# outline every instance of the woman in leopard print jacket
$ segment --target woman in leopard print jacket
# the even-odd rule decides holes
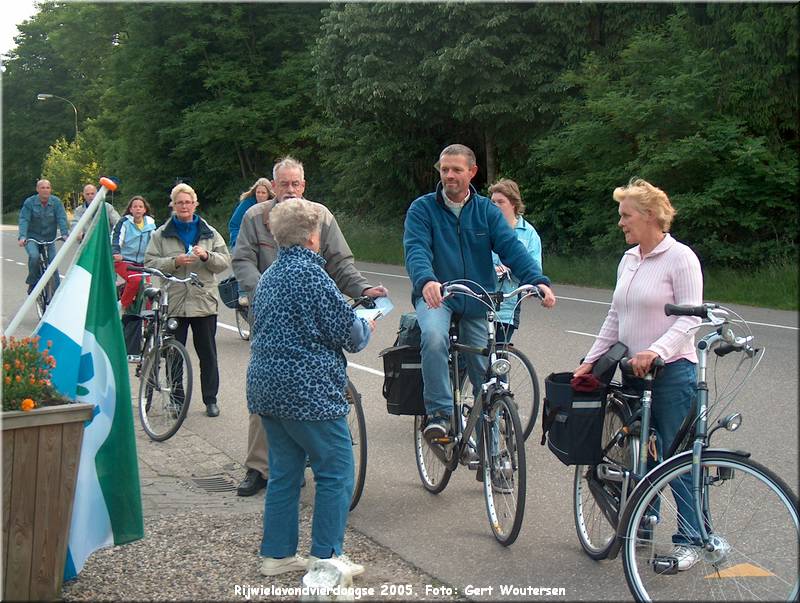
[[[254,295],[251,357],[247,372],[247,395],[249,412],[260,415],[268,437],[270,470],[265,505],[263,536],[261,547],[261,574],[272,575],[304,569],[309,560],[297,555],[299,498],[307,456],[315,476],[316,488],[310,555],[314,558],[340,557],[353,485],[354,461],[347,422],[348,404],[344,395],[346,380],[346,360],[342,350],[357,352],[366,346],[374,325],[356,316],[324,269],[325,260],[319,255],[319,215],[316,207],[308,201],[292,198],[277,205],[270,214],[270,229],[280,247],[276,260],[260,279]]]

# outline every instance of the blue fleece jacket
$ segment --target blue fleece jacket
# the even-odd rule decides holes
[[[243,218],[249,208],[256,204],[256,199],[255,194],[246,198],[239,203],[233,213],[228,224],[230,237],[230,247],[231,253],[234,249]]]
[[[143,264],[146,250],[152,234],[156,229],[154,219],[148,215],[143,216],[145,226],[140,230],[135,224],[132,215],[126,214],[116,223],[111,237],[112,253],[122,255],[124,260]]]
[[[456,279],[469,279],[477,282],[488,291],[496,291],[497,284],[491,251],[495,251],[505,266],[509,267],[522,283],[550,285],[549,281],[509,226],[501,212],[488,198],[480,195],[470,185],[470,195],[458,218],[444,205],[441,182],[435,191],[416,199],[411,205],[406,215],[403,238],[406,269],[412,282],[412,304],[417,301],[426,282],[435,281],[442,283]],[[463,296],[455,296],[445,302],[457,313],[472,317],[485,316],[486,308],[476,300],[470,300]]]

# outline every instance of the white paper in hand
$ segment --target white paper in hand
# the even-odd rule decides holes
[[[362,307],[355,308],[355,312],[357,316],[366,320],[374,320],[382,318],[389,314],[392,310],[394,306],[390,299],[387,297],[380,297],[375,299],[375,308],[371,309],[367,309]]]

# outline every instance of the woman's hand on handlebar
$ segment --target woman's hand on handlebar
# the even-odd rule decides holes
[[[554,294],[551,288],[546,285],[541,284],[537,286],[543,294],[541,305],[546,308],[550,308],[554,307],[556,303],[556,299]]]
[[[593,363],[583,363],[573,371],[573,378],[581,375],[588,374],[592,371]]]
[[[443,298],[442,295],[442,284],[436,281],[429,281],[424,286],[422,292],[422,296],[426,303],[430,308],[435,309],[441,306]]]
[[[630,361],[630,365],[634,372],[635,376],[642,378],[648,373],[651,368],[653,362],[656,358],[660,358],[658,354],[649,350],[645,350],[636,354]]]

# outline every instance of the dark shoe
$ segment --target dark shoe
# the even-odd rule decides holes
[[[219,414],[219,409],[216,403],[211,403],[206,405],[206,412],[207,416],[212,417],[217,417]]]
[[[434,441],[447,436],[450,425],[450,418],[438,415],[431,418],[428,423],[423,432],[423,436],[428,443],[435,443]]]
[[[255,494],[266,486],[267,480],[263,477],[261,475],[259,471],[254,469],[248,469],[245,477],[237,487],[237,496],[251,496]]]

